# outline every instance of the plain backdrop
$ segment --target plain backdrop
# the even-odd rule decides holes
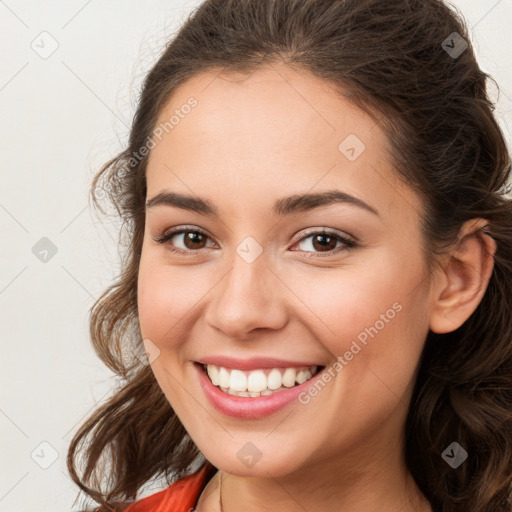
[[[1,255],[0,270],[1,381],[0,392],[0,512],[67,512],[79,510],[72,506],[78,490],[66,473],[66,449],[77,426],[108,394],[114,384],[113,375],[99,361],[90,344],[87,319],[89,308],[119,272],[118,227],[115,221],[99,220],[89,209],[87,195],[92,176],[106,160],[115,155],[125,144],[137,99],[137,91],[146,71],[159,55],[165,43],[199,2],[180,0],[108,0],[29,1],[9,0],[0,2],[1,41],[0,78],[1,167],[0,210]],[[461,10],[468,24],[481,67],[496,79],[501,89],[496,113],[510,145],[512,119],[512,0],[455,0],[450,3]],[[156,491],[160,484],[156,481],[144,494]],[[493,86],[493,100],[498,98]]]

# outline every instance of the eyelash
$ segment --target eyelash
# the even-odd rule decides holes
[[[309,251],[303,251],[306,258],[315,257],[326,257],[334,255],[343,250],[350,250],[358,246],[356,242],[348,238],[342,236],[337,232],[327,229],[323,229],[319,231],[314,231],[309,233],[298,240],[293,244],[295,245],[314,235],[324,235],[335,238],[337,242],[341,242],[347,247],[339,247],[326,253],[320,253]],[[190,232],[200,234],[210,239],[209,234],[198,228],[178,227],[154,237],[155,243],[164,244],[176,235]],[[177,254],[189,256],[191,253],[200,252],[193,250],[183,250],[169,245],[169,250]]]

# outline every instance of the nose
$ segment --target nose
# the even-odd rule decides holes
[[[268,265],[268,261],[263,254],[250,264],[236,254],[232,266],[212,290],[213,297],[209,302],[205,317],[207,324],[230,338],[238,340],[247,340],[256,329],[268,329],[277,330],[283,328],[288,320],[286,298],[286,287]]]

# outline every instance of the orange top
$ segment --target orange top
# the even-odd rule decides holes
[[[124,512],[192,512],[195,508],[200,495],[205,486],[217,470],[212,464],[207,461],[196,473],[185,477],[175,482],[165,489],[133,503],[126,508]]]

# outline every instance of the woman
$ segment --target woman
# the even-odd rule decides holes
[[[512,289],[512,204],[505,192],[511,169],[510,157],[486,92],[486,76],[477,65],[464,22],[439,0],[241,0],[214,0],[203,3],[186,22],[146,78],[126,150],[105,165],[93,181],[93,191],[102,186],[124,220],[130,242],[121,277],[95,304],[91,318],[91,338],[101,359],[122,378],[120,389],[81,426],[70,446],[67,464],[73,480],[105,510],[198,512],[269,511],[509,511],[512,476],[512,321],[509,305]],[[169,488],[137,500],[142,486],[152,478],[165,475]],[[80,449],[86,462],[81,476],[75,468]]]

